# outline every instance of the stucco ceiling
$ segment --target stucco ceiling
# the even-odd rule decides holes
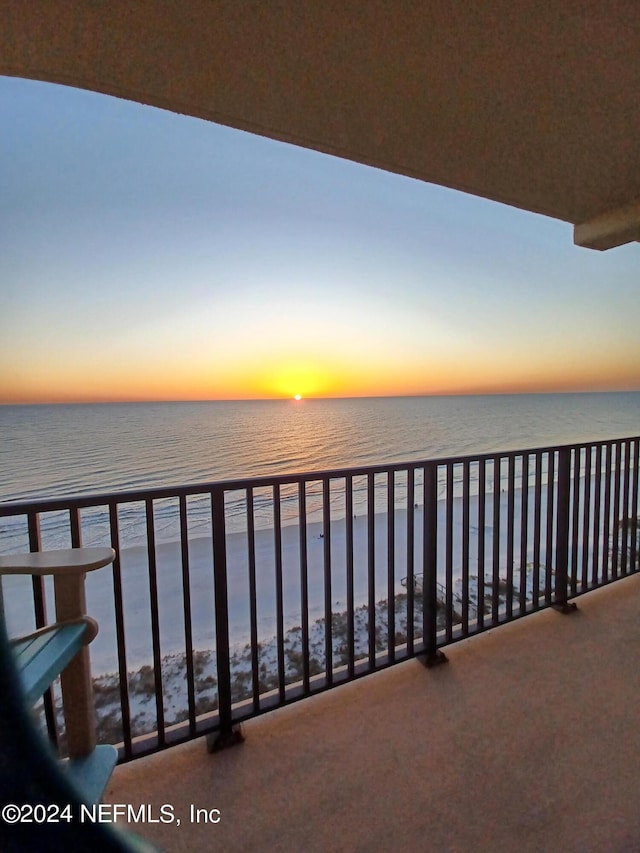
[[[0,73],[69,84],[189,114],[485,197],[592,229],[576,232],[576,241],[602,249],[640,237],[640,3],[636,0],[614,2],[559,0],[441,0],[222,0],[111,0],[106,4],[93,0],[0,0]]]

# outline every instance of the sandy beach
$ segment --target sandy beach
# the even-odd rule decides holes
[[[149,562],[146,548],[138,546],[120,550],[127,667],[134,670],[153,661],[152,649]],[[161,656],[185,653],[184,600],[180,542],[158,543],[155,549],[161,650]],[[211,537],[189,539],[189,582],[193,649],[215,649],[213,550]],[[389,588],[388,573],[389,520],[387,513],[376,513],[373,522],[375,581],[373,598],[376,602],[404,592],[402,580],[407,574],[407,510],[396,508],[393,518],[393,586]],[[113,573],[110,567],[87,576],[87,611],[98,621],[100,631],[90,650],[95,675],[116,671],[117,667]],[[228,584],[229,638],[233,648],[250,641],[249,568],[248,534],[231,532],[226,539]],[[276,632],[276,549],[273,529],[255,531],[255,553],[258,638],[267,642]],[[286,630],[301,623],[301,581],[300,530],[297,524],[282,526],[281,546],[284,625]],[[462,498],[454,498],[450,536],[450,555],[447,559],[447,522],[445,501],[438,501],[437,575],[440,583],[447,583],[447,563],[452,584],[463,575],[463,523]],[[306,526],[308,602],[309,621],[325,616],[325,541],[321,522],[310,522]],[[336,518],[330,523],[331,611],[341,613],[347,607],[347,539],[345,518]],[[353,520],[354,605],[358,607],[368,602],[369,518],[358,514]],[[30,581],[21,577],[4,579],[8,627],[13,634],[29,629],[32,610]],[[469,497],[469,574],[478,574],[478,496]],[[491,578],[494,541],[491,495],[487,495],[485,514],[485,578]],[[414,506],[414,574],[423,572],[423,507]],[[500,494],[499,574],[503,575],[507,568],[507,493]],[[513,522],[514,566],[520,566],[521,493],[516,491]],[[526,562],[533,559],[533,489],[529,489]],[[545,563],[545,502],[543,493],[541,563]]]

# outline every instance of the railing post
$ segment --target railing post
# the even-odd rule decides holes
[[[555,569],[555,577],[553,601],[553,607],[563,613],[569,613],[577,609],[575,603],[568,603],[569,522],[570,518],[570,483],[571,461],[571,449],[566,447],[558,450],[558,482],[556,520]]]
[[[233,728],[232,713],[231,683],[229,639],[228,601],[226,551],[225,510],[225,497],[223,488],[213,488],[212,493],[212,521],[215,617],[216,625],[216,652],[218,687],[218,710],[220,726],[217,735],[207,737],[207,747],[209,752],[217,752],[244,740],[240,726]]]
[[[448,660],[444,653],[437,648],[437,464],[426,464],[424,471],[424,532],[423,599],[423,633],[426,653],[422,661],[427,668],[431,668]]]

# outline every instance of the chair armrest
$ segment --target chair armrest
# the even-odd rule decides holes
[[[36,552],[0,557],[0,575],[19,574],[65,576],[81,574],[98,569],[112,562],[115,558],[115,552],[112,548],[102,547],[95,548],[78,548]]]
[[[23,634],[9,642],[35,640],[41,635],[45,635],[53,629],[74,625],[82,625],[85,629],[83,633],[83,645],[89,645],[95,638],[99,631],[98,623],[92,617],[85,615],[86,616],[56,622],[46,625],[27,634]]]
[[[80,623],[50,626],[10,642],[13,651],[22,687],[27,703],[31,704],[41,695],[57,676],[61,674],[82,646],[84,641],[85,625]]]

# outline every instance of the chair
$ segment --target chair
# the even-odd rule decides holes
[[[25,636],[9,641],[3,615],[0,610],[0,813],[0,834],[6,851],[61,850],[150,851],[156,849],[137,837],[121,833],[109,824],[81,818],[82,807],[95,803],[100,799],[117,759],[117,752],[113,746],[96,744],[95,721],[87,645],[97,634],[97,625],[85,612],[84,578],[86,573],[111,563],[116,554],[109,548],[43,552],[0,558],[0,574],[53,575],[57,622]],[[69,757],[60,763],[32,721],[30,707],[59,674],[61,678]]]

